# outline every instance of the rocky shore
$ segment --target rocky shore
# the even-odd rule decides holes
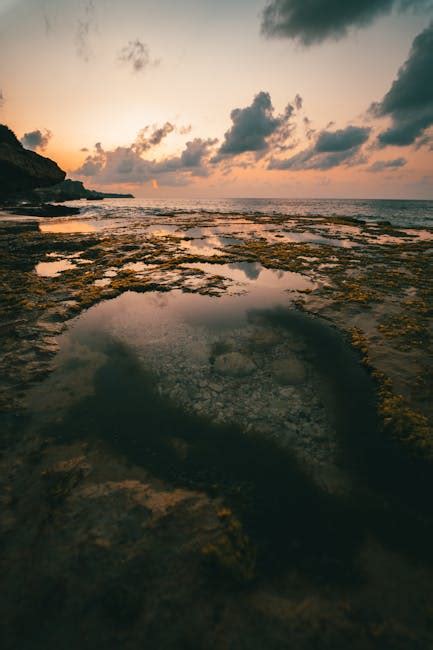
[[[54,222],[10,221],[0,222],[1,444],[0,496],[2,648],[18,648],[199,648],[263,648],[411,650],[433,647],[431,620],[433,515],[431,508],[432,406],[433,232],[427,229],[403,229],[339,218],[194,214],[157,216],[116,225],[90,221],[65,231]],[[181,318],[148,322],[144,314],[168,313],[176,295],[211,301],[215,314],[225,307],[230,315],[256,291],[265,313],[221,332]],[[271,287],[259,281],[268,275],[280,284],[286,310],[271,312]],[[137,295],[155,302],[152,311],[133,299]],[[372,410],[367,424],[360,418],[366,404]],[[92,339],[88,329],[93,322],[99,328]],[[352,403],[365,390],[364,401]]]

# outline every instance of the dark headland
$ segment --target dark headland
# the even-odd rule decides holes
[[[92,200],[102,200],[106,198],[133,198],[133,194],[104,193],[86,189],[82,182],[66,179],[66,173],[54,161],[35,152],[24,148],[15,135],[7,126],[0,124],[0,207],[6,208],[8,212],[17,215],[40,216],[66,216],[80,213],[78,207],[54,206],[49,204],[83,199]]]

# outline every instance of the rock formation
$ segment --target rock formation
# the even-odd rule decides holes
[[[35,193],[40,200],[45,201],[50,201],[61,202],[81,199],[94,200],[100,200],[106,198],[134,198],[132,194],[106,193],[87,189],[81,181],[67,179],[62,182],[52,187],[48,188],[38,189]]]
[[[24,148],[10,129],[4,125],[0,125],[0,200],[9,199],[35,188],[52,186],[64,180],[66,174],[58,166],[54,161]]]

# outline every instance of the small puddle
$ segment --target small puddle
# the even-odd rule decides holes
[[[119,269],[122,271],[127,270],[136,272],[137,273],[143,273],[150,271],[158,267],[154,264],[147,264],[143,262],[131,262],[126,264]],[[118,273],[110,271],[107,271],[105,274],[106,277],[113,277]]]
[[[312,232],[305,231],[300,233],[292,232],[284,232],[274,236],[279,237],[284,237],[284,241],[291,243],[308,243],[319,244],[337,247],[350,248],[357,246],[357,242],[353,242],[348,239],[329,238]]]
[[[231,264],[192,263],[183,265],[184,268],[198,269],[210,275],[218,275],[242,285],[246,285],[248,289],[255,292],[270,288],[273,292],[278,291],[302,291],[314,289],[317,285],[306,276],[299,273],[272,269],[267,269],[259,263],[251,262],[240,262]]]
[[[176,236],[182,236],[186,233],[179,229],[177,225],[151,225],[145,227],[145,232],[158,237],[163,237],[177,233]]]
[[[58,276],[62,272],[77,268],[77,265],[67,259],[62,259],[62,260],[51,262],[41,262],[36,265],[35,270],[38,276],[43,277],[54,277]]]
[[[61,220],[43,222],[39,223],[39,230],[43,233],[61,234],[88,233],[96,232],[97,229],[94,223],[88,221],[72,220],[67,220],[63,219]]]
[[[225,253],[214,246],[221,245],[219,241],[212,238],[208,239],[203,239],[183,240],[180,245],[182,249],[183,249],[189,253],[204,256],[222,255]]]

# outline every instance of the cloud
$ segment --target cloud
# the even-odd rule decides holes
[[[5,102],[5,98],[2,89],[0,89],[0,109],[2,108]]]
[[[118,59],[121,62],[125,64],[131,65],[134,72],[139,72],[144,70],[150,66],[154,66],[159,64],[159,60],[152,60],[148,46],[137,38],[138,39],[131,41],[119,52]]]
[[[342,165],[353,166],[366,161],[360,154],[360,150],[363,144],[368,140],[371,129],[366,127],[359,127],[350,125],[346,128],[335,131],[321,131],[317,136],[314,144],[308,148],[287,159],[273,159],[269,162],[268,169],[275,170],[291,170],[295,171],[312,169],[321,170],[327,170]]]
[[[159,160],[143,158],[143,154],[162,140],[161,132],[171,131],[175,128],[171,125],[171,130],[167,128],[167,123],[164,128],[151,130],[150,138],[143,140],[142,134],[148,130],[143,129],[136,141],[128,147],[118,147],[113,150],[105,150],[100,143],[96,143],[93,154],[87,156],[83,164],[72,173],[78,177],[92,177],[98,184],[141,184],[155,181],[158,185],[185,185],[191,182],[194,177],[201,177],[209,175],[209,158],[217,140],[197,138],[186,143],[180,155],[168,157]]]
[[[137,153],[143,153],[151,148],[160,144],[162,140],[175,130],[175,126],[171,122],[167,122],[161,127],[146,127],[139,132],[137,139],[133,146],[134,146]]]
[[[388,160],[381,160],[377,161],[368,167],[366,171],[373,173],[376,173],[388,170],[392,171],[401,168],[407,164],[407,160],[402,157],[394,159]]]
[[[389,13],[394,9],[405,10],[431,6],[431,0],[269,0],[263,12],[262,19],[262,33],[269,37],[283,37],[296,39],[306,46],[329,39],[337,40],[345,36],[349,28],[359,28],[367,26],[380,16]]]
[[[105,151],[100,142],[95,145],[93,154],[88,155],[83,164],[74,172],[78,175],[88,177],[98,176],[103,170],[107,171],[107,164],[109,161],[111,168],[111,173],[115,166],[113,160],[117,160],[117,172],[121,175],[131,174],[135,170],[140,170],[144,169],[142,163],[144,162],[141,156],[152,148],[160,144],[162,140],[175,130],[175,126],[167,121],[162,127],[152,126],[154,127],[147,126],[140,131],[135,141],[128,147],[120,147],[111,152]],[[88,153],[88,149],[84,147],[80,151]]]
[[[225,133],[224,140],[213,160],[215,162],[247,153],[253,153],[257,159],[269,151],[272,146],[283,146],[286,141],[292,133],[292,127],[290,120],[295,109],[293,105],[289,103],[283,115],[275,115],[269,92],[260,91],[255,97],[251,105],[244,108],[235,108],[231,113],[232,127]],[[298,94],[295,99],[295,105],[302,106],[302,99]]]
[[[199,138],[195,138],[194,140],[187,142],[184,150],[181,155],[181,166],[186,169],[195,169],[202,168],[204,159],[212,146],[216,145],[218,141],[217,139],[211,139],[203,140]]]
[[[23,146],[28,149],[34,150],[38,149],[43,150],[47,147],[48,143],[52,136],[52,133],[46,129],[42,132],[41,130],[33,130],[35,131],[25,133],[21,140]]]
[[[297,111],[301,110],[303,105],[303,101],[302,97],[298,94],[297,93],[294,100],[294,104]]]
[[[92,49],[90,43],[90,34],[97,29],[96,14],[95,6],[93,0],[88,0],[85,5],[84,10],[84,16],[77,21],[75,37],[77,55],[85,61],[89,61],[92,55]],[[48,32],[52,31],[52,26],[45,14],[45,25]]]
[[[341,129],[333,132],[329,131],[322,131],[319,135],[316,142],[315,148],[318,153],[339,152],[343,152],[363,144],[368,138],[370,132],[369,128],[349,126],[345,129]]]
[[[51,19],[47,12],[43,9],[43,21],[46,35],[49,36],[53,31],[53,27]]]
[[[433,123],[433,22],[415,38],[408,58],[399,71],[390,89],[381,102],[371,105],[370,112],[377,117],[391,117],[391,127],[379,134],[378,141],[380,146],[394,145],[399,146],[406,146],[411,144],[429,128]]]
[[[307,140],[312,141],[317,131],[313,128],[312,124],[312,120],[309,119],[308,116],[304,116],[303,121],[304,129]]]

